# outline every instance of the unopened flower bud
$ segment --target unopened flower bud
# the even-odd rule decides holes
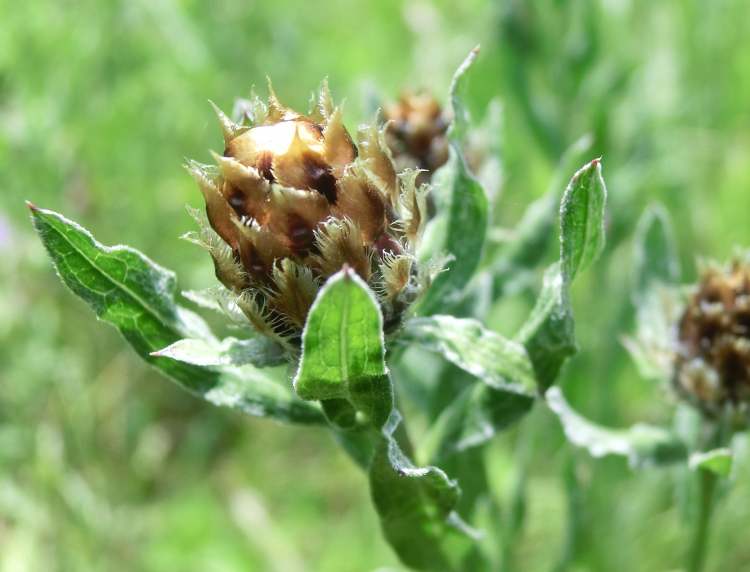
[[[221,240],[206,238],[203,242],[212,255],[218,279],[238,296],[237,303],[256,328],[274,337],[298,338],[317,290],[327,278],[346,265],[355,270],[378,293],[387,326],[395,326],[420,289],[413,253],[423,225],[425,187],[417,185],[415,174],[398,176],[385,144],[383,132],[374,127],[362,129],[358,148],[344,126],[340,108],[335,108],[325,83],[314,106],[305,116],[281,104],[272,90],[266,104],[256,98],[242,106],[245,119],[237,124],[216,108],[224,138],[223,155],[214,154],[216,168],[190,162],[187,166],[204,195],[209,225]]]
[[[728,406],[743,410],[750,406],[750,264],[746,261],[735,260],[728,268],[709,268],[703,274],[695,292],[690,299],[678,324],[678,347],[675,365],[674,384],[678,392],[709,415],[718,415]]]
[[[449,125],[449,121],[439,102],[427,92],[403,92],[398,101],[384,107],[384,118],[387,122],[386,139],[395,163],[399,169],[410,168],[424,170],[420,175],[420,182],[427,182],[433,173],[448,160],[448,144],[446,133]]]

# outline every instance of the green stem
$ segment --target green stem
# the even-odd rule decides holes
[[[712,515],[716,498],[716,490],[719,478],[712,470],[699,469],[697,477],[698,497],[697,516],[688,554],[688,560],[686,568],[688,572],[700,572],[704,569],[708,547]],[[731,440],[732,431],[725,421],[708,424],[703,450],[708,450],[722,446]]]
[[[705,470],[700,470],[698,482],[698,494],[699,498],[698,513],[698,518],[693,534],[687,565],[688,572],[702,572],[705,564],[712,515],[714,506],[716,486],[718,480],[716,474],[711,471]]]

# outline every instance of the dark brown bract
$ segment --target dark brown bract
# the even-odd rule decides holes
[[[356,146],[343,124],[341,110],[334,107],[325,84],[315,105],[305,116],[282,105],[272,91],[266,104],[256,98],[247,104],[245,118],[237,123],[216,109],[224,133],[224,153],[215,156],[216,167],[189,162],[188,169],[198,182],[205,199],[209,229],[204,229],[202,241],[213,257],[217,278],[238,297],[236,302],[257,329],[274,337],[297,338],[320,285],[346,264],[357,272],[378,295],[387,325],[394,326],[421,289],[413,252],[423,226],[426,188],[416,185],[416,172],[397,173],[381,131],[374,127],[363,127]]]
[[[679,322],[678,331],[678,348],[674,379],[674,384],[678,391],[710,415],[719,414],[727,405],[743,408],[750,406],[750,264],[737,260],[726,269],[712,268],[705,271]]]

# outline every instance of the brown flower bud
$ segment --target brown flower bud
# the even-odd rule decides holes
[[[425,92],[403,92],[398,101],[385,107],[384,118],[387,122],[386,139],[394,160],[399,170],[408,168],[425,170],[420,175],[420,183],[429,181],[432,174],[448,160],[448,143],[446,135],[449,122],[438,101],[431,95]]]
[[[736,260],[727,268],[710,268],[705,271],[678,324],[678,349],[675,365],[674,384],[679,393],[687,398],[709,415],[718,415],[728,406],[745,409],[750,405],[750,265],[745,261]]]
[[[217,238],[204,237],[203,243],[212,255],[218,279],[238,296],[237,303],[258,330],[283,339],[298,338],[317,290],[327,278],[347,264],[372,286],[379,296],[387,324],[394,326],[421,289],[413,253],[423,225],[425,187],[417,186],[415,173],[398,176],[381,131],[374,127],[361,130],[359,150],[344,126],[340,108],[335,108],[325,83],[314,107],[305,116],[282,105],[272,90],[266,105],[256,98],[240,105],[245,120],[237,124],[215,107],[224,136],[224,154],[214,156],[217,167],[202,166],[192,161],[187,166],[205,196],[207,219]]]

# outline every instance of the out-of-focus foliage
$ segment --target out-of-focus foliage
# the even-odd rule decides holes
[[[322,431],[261,422],[206,405],[162,381],[59,284],[27,220],[24,198],[63,212],[87,226],[106,244],[126,242],[179,272],[181,290],[212,285],[212,270],[201,252],[175,238],[192,226],[183,205],[200,206],[201,198],[180,166],[184,156],[208,159],[208,149],[221,141],[206,98],[229,110],[233,98],[272,74],[276,91],[292,105],[303,107],[309,93],[326,74],[337,98],[347,97],[346,120],[352,128],[369,113],[369,93],[394,96],[402,86],[427,86],[442,98],[455,68],[470,48],[481,42],[483,50],[464,92],[475,117],[495,95],[502,99],[503,188],[491,214],[493,249],[501,254],[510,237],[497,229],[514,226],[528,205],[547,191],[565,151],[587,133],[593,137],[589,157],[604,156],[609,194],[608,248],[598,263],[577,279],[572,295],[580,353],[563,369],[562,386],[571,405],[602,425],[626,427],[638,420],[660,425],[669,415],[664,388],[641,379],[618,340],[634,328],[630,291],[631,238],[643,208],[658,198],[672,214],[686,281],[695,277],[695,255],[728,258],[735,244],[750,245],[750,107],[750,6],[744,1],[553,0],[320,2],[150,1],[0,2],[0,462],[0,570],[348,570],[401,569],[381,536],[366,493],[365,479]],[[488,544],[500,547],[499,529],[517,539],[504,560],[524,570],[585,569],[621,571],[677,568],[689,537],[682,525],[692,491],[686,483],[675,491],[669,470],[632,473],[622,459],[591,460],[566,446],[558,422],[540,408],[515,429],[496,438],[483,455],[491,489],[508,507],[503,515],[487,515]],[[740,570],[750,565],[750,550],[742,537],[750,514],[750,449],[745,441],[733,462],[731,499],[717,513],[708,570]],[[489,325],[510,337],[527,315],[539,279],[520,272],[503,281],[508,297],[484,309]],[[431,383],[434,360],[425,353],[424,368],[410,373],[418,382]],[[450,404],[437,401],[421,405],[436,414]],[[545,263],[557,257],[551,243]],[[466,469],[449,467],[450,478]]]

